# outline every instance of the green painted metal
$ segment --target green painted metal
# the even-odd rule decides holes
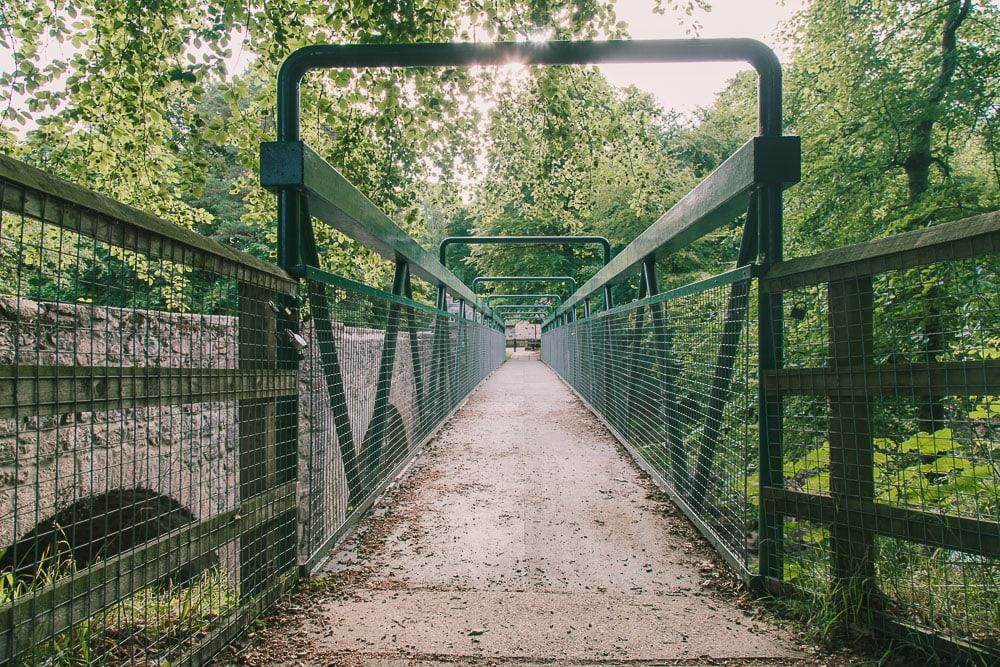
[[[277,80],[277,139],[279,143],[298,142],[300,138],[300,110],[299,89],[306,72],[318,69],[404,67],[444,67],[498,65],[515,62],[531,65],[557,65],[602,63],[742,61],[750,63],[758,73],[758,120],[760,135],[781,136],[781,66],[773,51],[759,41],[744,39],[706,39],[701,40],[626,40],[566,42],[514,42],[487,44],[462,43],[442,44],[318,45],[304,47],[292,53],[282,64]],[[276,183],[278,198],[278,264],[290,270],[306,263],[303,258],[310,253],[309,245],[314,243],[308,228],[307,203],[299,187],[292,183]],[[280,162],[273,161],[266,165],[262,159],[262,176],[269,169],[281,170]],[[442,283],[432,282],[440,288]]]
[[[312,240],[311,217],[315,217],[368,247],[390,261],[401,259],[407,262],[411,273],[465,301],[478,310],[486,308],[461,280],[449,271],[335,169],[302,142],[265,142],[261,146],[261,185],[279,194],[290,188],[300,194],[302,210],[308,210],[300,226],[298,237],[303,246],[297,254],[301,263],[287,268],[295,275],[302,275],[306,266],[315,266],[318,262],[317,250]]]
[[[502,304],[494,307],[494,311],[505,325],[509,320],[527,317],[543,319],[551,313],[556,306],[550,303],[549,304],[537,302],[532,304]]]
[[[376,288],[367,285],[311,266],[303,267],[303,277],[308,280],[321,281],[325,284],[347,290],[373,298],[382,299],[388,302],[392,302],[439,317],[454,319],[462,319],[458,315],[412,299],[412,297],[401,296]]]
[[[625,281],[639,269],[644,259],[650,256],[663,256],[681,249],[722,225],[730,223],[747,210],[752,192],[769,185],[780,189],[798,181],[800,176],[800,143],[798,137],[755,137],[748,142],[642,233],[564,302],[558,313],[566,313],[605,287]]]
[[[561,297],[557,294],[551,293],[546,294],[494,294],[483,297],[484,302],[492,307],[493,301],[504,299],[511,299],[515,300],[530,299],[538,300],[543,299],[554,301],[556,306],[560,305],[562,301]]]
[[[571,290],[577,290],[577,285],[576,280],[570,276],[480,276],[473,279],[472,288],[474,293],[478,294],[478,290],[480,286],[487,282],[498,283],[529,283],[533,282],[552,283],[564,283],[569,285]]]
[[[607,238],[600,236],[578,236],[562,235],[560,236],[464,236],[448,237],[442,240],[439,246],[439,259],[442,265],[447,266],[447,248],[452,245],[551,245],[555,244],[564,245],[599,245],[602,250],[603,265],[606,266],[612,260],[612,252],[611,245]],[[612,304],[612,296],[610,286],[604,289],[605,308],[610,308]]]
[[[587,298],[600,288],[610,295],[608,287],[649,257],[655,262],[656,253],[674,251],[735,217],[748,203],[751,190],[757,189],[760,212],[756,249],[763,272],[782,257],[781,189],[798,178],[798,141],[782,136],[781,95],[781,65],[771,50],[755,40],[675,40],[474,44],[356,45],[323,45],[306,47],[293,53],[283,64],[278,77],[278,142],[299,141],[299,87],[302,79],[311,69],[336,68],[497,65],[512,62],[547,65],[610,62],[663,62],[748,61],[758,73],[758,136],[731,158],[643,234],[559,308],[545,324],[547,330],[574,321],[578,303],[582,302],[585,314],[591,310]],[[292,184],[278,187],[279,209],[278,244],[279,265],[289,269],[301,265],[312,241],[304,196]],[[759,359],[763,368],[778,368],[781,360],[780,295],[759,294],[762,306],[758,319]],[[771,434],[776,420],[780,421],[781,406],[760,393],[762,460],[780,454],[780,436]],[[761,559],[770,573],[781,561],[768,551],[780,520],[763,514],[764,538],[761,542]],[[438,308],[445,309],[445,289],[439,281]],[[762,484],[770,473],[761,470]],[[614,306],[609,298],[605,308]]]
[[[611,262],[612,254],[611,245],[607,238],[600,236],[577,236],[564,235],[560,236],[464,236],[446,237],[439,245],[439,261],[447,267],[447,248],[452,245],[588,245],[592,244],[601,246],[603,252],[602,256],[604,266]]]

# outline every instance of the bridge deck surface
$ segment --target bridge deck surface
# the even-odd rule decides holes
[[[437,436],[399,484],[329,562],[313,592],[297,597],[243,653],[243,662],[370,665],[612,663],[787,665],[802,657],[790,635],[736,605],[733,595],[710,585],[724,569],[703,540],[630,460],[611,435],[536,355],[520,353],[501,367],[469,400]]]

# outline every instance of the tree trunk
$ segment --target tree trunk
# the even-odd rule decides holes
[[[932,152],[932,136],[935,123],[943,110],[942,105],[945,93],[951,83],[958,64],[957,43],[957,31],[970,11],[972,0],[949,0],[941,37],[941,58],[937,75],[928,90],[921,105],[922,115],[915,119],[910,136],[908,151],[902,165],[907,177],[909,205],[915,206],[929,188],[930,178],[930,167],[934,160]],[[923,328],[923,340],[921,344],[922,361],[934,362],[947,346],[940,301],[943,297],[940,287],[935,284],[925,293],[924,301],[925,309]],[[932,433],[944,426],[944,413],[943,396],[930,396],[919,404],[918,411],[918,422],[920,430]]]

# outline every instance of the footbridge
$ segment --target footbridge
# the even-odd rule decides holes
[[[741,591],[789,602],[843,633],[923,650],[943,661],[997,661],[1000,593],[1000,214],[992,213],[805,257],[783,258],[782,193],[800,179],[800,140],[781,131],[781,66],[768,48],[747,39],[588,42],[311,46],[292,54],[278,74],[278,140],[261,145],[261,184],[277,196],[277,263],[264,261],[0,155],[0,355],[0,664],[392,664],[491,663],[807,664],[809,658],[791,632],[738,596]],[[303,77],[317,69],[720,61],[750,62],[759,78],[759,132],[629,244],[617,249],[599,237],[460,237],[431,252],[421,246],[301,139],[299,93]],[[600,245],[600,267],[589,276],[479,276],[468,286],[447,268],[447,244]],[[314,224],[338,229],[393,264],[392,284],[386,290],[326,271]],[[742,232],[730,268],[679,286],[663,274],[664,259],[726,225]],[[519,317],[544,322],[540,354],[505,352],[503,324]]]

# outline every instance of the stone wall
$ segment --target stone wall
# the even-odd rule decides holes
[[[40,418],[0,419],[0,549],[33,529],[35,525],[80,499],[112,490],[142,488],[173,498],[200,520],[234,507],[237,501],[238,461],[238,405],[233,401],[170,406],[154,406],[107,412],[82,412]],[[225,368],[237,368],[237,323],[234,317],[165,313],[9,298],[0,300],[0,365]],[[325,382],[318,364],[309,363],[315,343],[309,324],[303,332],[310,341],[300,375],[300,490],[303,509],[307,508],[305,494],[322,490],[324,505],[344,506],[345,489]],[[336,325],[348,407],[357,448],[372,416],[375,379],[384,336],[381,331]],[[404,422],[408,446],[412,446],[415,425],[413,379],[408,336],[400,335],[390,399]],[[322,483],[310,491],[310,465],[323,467]],[[430,342],[422,336],[421,353],[429,365]],[[339,510],[323,521],[338,521]]]

